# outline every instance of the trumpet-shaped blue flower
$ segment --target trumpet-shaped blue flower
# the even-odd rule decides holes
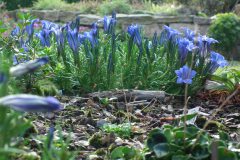
[[[222,55],[213,51],[211,51],[210,54],[210,73],[212,73],[218,69],[220,67],[224,67],[228,65],[228,63]]]
[[[108,18],[107,16],[104,16],[103,22],[104,32],[108,34],[112,33],[112,31],[116,24],[116,15],[114,12],[112,15],[112,18]]]
[[[86,38],[83,34],[78,34],[78,40],[80,44],[83,44]]]
[[[11,36],[16,37],[14,36],[19,36],[20,34],[20,28],[21,27],[17,26],[11,31]]]
[[[10,74],[13,76],[18,77],[24,75],[24,74],[33,72],[39,68],[43,65],[46,65],[44,64],[48,63],[49,59],[48,57],[44,57],[34,60],[29,61],[25,63],[22,63],[10,68]]]
[[[34,32],[34,24],[39,21],[39,19],[36,19],[32,20],[30,24],[25,27],[25,30],[28,36],[28,38],[27,42],[28,42],[32,39]]]
[[[155,48],[158,44],[158,41],[157,32],[154,32],[154,34],[152,40],[152,44]]]
[[[65,39],[63,30],[65,29],[61,27],[62,28],[56,28],[52,29],[54,34],[55,34],[57,44],[57,48],[58,54],[60,54],[64,52],[64,45]]]
[[[180,58],[180,61],[183,62],[184,62],[184,61],[186,58],[188,53],[193,51],[193,50],[197,48],[193,43],[194,42],[192,42],[186,38],[182,38],[178,40],[178,50]]]
[[[90,32],[84,32],[84,35],[87,40],[89,40],[89,42],[90,42],[92,47],[95,47],[98,43],[98,38],[97,40],[98,32],[97,25],[94,23],[92,28]]]
[[[186,65],[183,66],[183,67],[178,70],[175,71],[175,72],[177,76],[177,83],[179,84],[183,83],[188,84],[192,84],[192,80],[195,76],[196,75],[196,71],[192,70]]]
[[[15,95],[11,95],[0,98],[0,105],[6,106],[16,110],[18,111],[27,112],[50,112],[57,111],[63,109],[63,108],[60,103],[56,98],[52,97],[42,97],[34,95],[21,94],[17,94]]]
[[[52,30],[43,29],[38,33],[36,33],[36,35],[40,40],[42,46],[45,47],[50,47],[51,45],[50,41],[50,37],[52,32]]]
[[[187,28],[183,28],[184,32],[184,36],[189,40],[192,41],[194,41],[194,39],[195,33],[191,30]]]
[[[165,25],[163,26],[163,30],[160,37],[160,44],[165,44],[165,43],[170,41],[171,43],[176,44],[178,39],[178,35],[180,35],[180,32],[172,28]]]
[[[133,38],[135,45],[136,43],[138,47],[142,46],[142,40],[140,32],[140,29],[138,25],[136,24],[137,25],[132,25],[128,27],[128,32],[131,37],[132,38]]]
[[[67,35],[67,40],[70,47],[74,54],[77,55],[79,50],[79,46],[78,35],[78,31],[77,29],[73,29],[73,30],[69,27],[68,26]]]
[[[79,16],[74,20],[76,21],[72,21],[69,26],[70,26],[70,27],[73,31],[75,28],[78,32],[80,25],[80,17]]]
[[[210,38],[205,35],[204,36],[200,35],[198,36],[197,45],[199,49],[200,54],[202,57],[206,57],[209,52],[211,48],[211,45],[215,43],[218,43],[218,41],[212,38]]]
[[[50,30],[54,28],[59,28],[59,25],[46,20],[43,20],[41,21],[42,25],[42,29]]]

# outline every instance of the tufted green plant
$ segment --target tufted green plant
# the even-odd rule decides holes
[[[233,13],[223,13],[225,14],[220,14],[216,15],[216,18],[210,26],[208,34],[219,41],[219,42],[220,43],[216,44],[216,48],[228,53],[232,52],[234,48],[240,40],[240,17],[239,17]],[[227,56],[230,57],[230,55]]]

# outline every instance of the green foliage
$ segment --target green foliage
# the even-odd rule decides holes
[[[239,66],[234,66],[228,65],[230,66],[220,69],[219,69],[211,76],[211,80],[218,83],[208,84],[207,84],[206,88],[210,90],[218,90],[227,91],[231,93],[232,92],[237,88],[240,82],[240,75]]]
[[[99,13],[103,15],[108,15],[112,13],[114,10],[117,13],[126,13],[126,14],[130,13],[132,9],[130,4],[126,1],[128,0],[111,0],[113,1],[106,0],[108,1],[104,1],[99,7]]]
[[[36,0],[2,0],[2,3],[3,1],[6,5],[6,9],[9,10],[14,10],[19,8],[20,7],[31,7],[35,1],[38,1]]]
[[[38,9],[50,10],[54,9],[61,10],[68,8],[70,8],[71,5],[68,4],[62,0],[50,0],[52,1],[46,0],[38,0],[38,1],[34,3],[33,8]]]
[[[144,10],[146,10],[152,13],[167,15],[178,15],[178,9],[179,9],[183,6],[179,5],[175,5],[168,2],[169,3],[164,3],[160,5],[161,4],[157,4],[150,2],[152,1],[145,1],[144,4]]]
[[[216,48],[226,52],[228,53],[232,51],[232,50],[237,44],[240,40],[240,18],[236,15],[233,13],[226,13],[224,14],[220,14],[216,15],[216,18],[211,25],[209,29],[209,35],[218,40],[219,42],[220,43],[216,44]]]
[[[120,160],[118,159],[126,160],[130,160],[128,159],[135,160],[143,160],[143,157],[140,153],[139,155],[139,151],[133,148],[132,148],[125,146],[121,146],[116,148],[111,152],[110,159],[113,160]]]
[[[217,156],[221,159],[227,159],[229,158],[234,160],[240,158],[238,153],[234,150],[240,146],[236,144],[229,141],[229,137],[226,133],[221,131],[219,132],[220,138],[219,140],[215,140],[211,138],[211,137],[208,133],[204,131],[205,132],[200,133],[200,129],[193,125],[188,125],[185,131],[183,126],[178,127],[174,127],[170,125],[165,125],[160,129],[155,129],[150,132],[148,136],[147,142],[147,146],[152,153],[155,153],[151,156],[151,160],[156,158],[165,160],[166,159],[172,159],[179,160],[177,159],[191,160],[210,159],[213,147],[216,147],[217,151]],[[229,149],[228,145],[234,148]],[[197,139],[199,143],[194,143]],[[213,146],[214,142],[218,144]],[[226,152],[226,154],[223,153]]]
[[[53,96],[57,94],[58,92],[58,90],[56,86],[51,81],[47,80],[40,80],[36,82],[36,86],[35,87],[37,91],[38,94],[44,96]]]
[[[102,130],[108,133],[114,133],[121,137],[126,138],[130,138],[132,133],[131,125],[128,123],[124,123],[122,124],[117,125],[115,124],[107,124],[103,125],[102,129],[104,129]]]
[[[229,12],[232,10],[237,1],[238,0],[176,0],[176,1],[189,7],[205,13],[208,15],[213,15],[218,13]]]
[[[41,156],[42,160],[74,160],[76,156],[77,155],[73,152],[69,151],[70,138],[69,140],[70,134],[67,139],[64,139],[61,128],[59,126],[55,128],[59,129],[53,134],[55,135],[51,135],[50,131],[47,136],[44,136],[42,140],[43,144],[41,148],[42,154]],[[52,136],[53,136],[57,137],[56,141]]]

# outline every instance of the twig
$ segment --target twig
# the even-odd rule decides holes
[[[204,125],[202,129],[198,135],[194,144],[192,148],[192,150],[193,150],[197,143],[201,135],[205,130],[209,124],[217,114],[218,112],[222,110],[222,109],[230,99],[238,93],[240,89],[240,86],[238,86],[236,90],[230,95],[226,98],[226,99],[216,110],[209,119]]]

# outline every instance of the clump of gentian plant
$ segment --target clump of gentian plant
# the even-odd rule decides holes
[[[126,32],[119,32],[116,28],[117,22],[117,18],[114,12],[110,18],[106,16],[102,19],[92,24],[92,27],[88,30],[82,30],[81,25],[81,21],[78,17],[75,21],[62,25],[57,24],[44,20],[30,20],[28,26],[34,26],[31,24],[39,24],[39,28],[35,28],[26,34],[28,38],[18,38],[19,43],[16,47],[25,48],[25,51],[29,51],[25,57],[32,58],[36,55],[47,56],[53,60],[42,75],[47,75],[49,81],[53,81],[65,93],[73,93],[75,90],[80,93],[117,88],[161,89],[170,93],[183,94],[183,86],[180,79],[184,81],[188,80],[188,84],[193,83],[188,88],[190,94],[194,93],[202,87],[206,80],[218,67],[222,67],[228,64],[220,54],[213,51],[211,45],[219,42],[209,37],[195,33],[189,29],[185,28],[181,32],[165,25],[160,35],[154,34],[152,38],[145,37],[141,26],[137,24],[133,24],[128,27]],[[188,76],[184,73],[175,74],[175,71],[185,67],[186,66],[197,73]],[[13,30],[12,35],[22,35],[26,29],[20,25]],[[103,29],[99,28],[99,23],[103,24]],[[20,57],[17,57],[18,62]]]

